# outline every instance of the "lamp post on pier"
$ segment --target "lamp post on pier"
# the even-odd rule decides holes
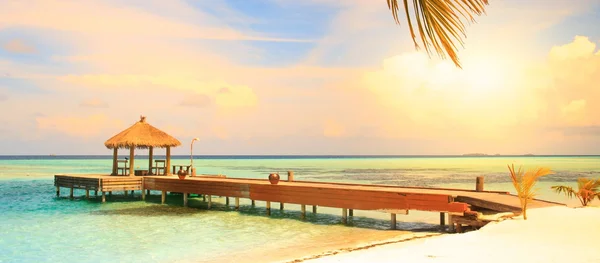
[[[194,176],[196,175],[196,171],[193,165],[193,146],[194,142],[199,140],[199,138],[195,138],[193,139],[192,139],[190,147],[190,161],[191,175]]]

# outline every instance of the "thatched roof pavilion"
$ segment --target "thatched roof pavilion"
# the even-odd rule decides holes
[[[127,129],[114,136],[105,142],[105,146],[109,149],[113,149],[113,165],[112,174],[117,175],[117,153],[119,148],[130,149],[129,166],[129,175],[134,176],[134,148],[145,149],[149,149],[149,173],[152,173],[153,151],[154,148],[166,148],[166,167],[164,170],[165,173],[169,173],[170,161],[170,148],[180,146],[181,142],[175,138],[145,122],[147,117],[141,116],[140,120]]]

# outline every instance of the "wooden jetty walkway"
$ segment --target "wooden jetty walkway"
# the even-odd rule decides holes
[[[278,184],[271,184],[267,179],[250,179],[209,176],[188,177],[182,180],[175,176],[119,176],[97,175],[55,175],[55,185],[59,196],[61,187],[70,188],[70,196],[73,197],[73,189],[85,189],[87,198],[90,190],[102,192],[102,202],[106,200],[105,195],[114,191],[131,191],[140,190],[143,201],[150,190],[161,191],[163,204],[168,192],[182,193],[183,203],[187,206],[189,194],[197,194],[205,196],[210,210],[212,200],[210,196],[219,196],[235,198],[235,206],[239,209],[239,198],[251,199],[253,204],[257,201],[266,202],[267,214],[269,216],[272,202],[280,203],[280,209],[286,203],[301,205],[302,218],[305,218],[306,206],[311,205],[315,214],[318,206],[337,208],[342,209],[342,222],[346,224],[347,216],[353,216],[353,210],[369,210],[390,213],[392,230],[396,228],[396,214],[407,214],[411,210],[440,212],[440,225],[446,225],[446,214],[451,227],[459,231],[463,225],[480,227],[491,221],[484,215],[489,214],[507,213],[514,216],[520,213],[519,198],[506,192],[492,191],[483,191],[483,177],[478,177],[476,190],[392,186],[301,181],[293,181],[293,173],[289,172],[289,181],[280,180]],[[561,204],[540,200],[532,200],[527,207],[531,208],[561,205]]]

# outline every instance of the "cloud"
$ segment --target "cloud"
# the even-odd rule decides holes
[[[186,95],[184,99],[179,103],[180,106],[189,107],[193,107],[202,108],[207,106],[211,104],[211,99],[209,96],[202,94],[193,94],[191,95]]]
[[[96,98],[91,98],[93,99],[89,99],[82,101],[79,105],[80,107],[93,108],[107,108],[110,106],[106,102],[100,99]]]
[[[137,8],[133,6],[111,5],[109,1],[98,2],[94,1],[79,1],[75,2],[55,1],[46,1],[41,0],[24,3],[11,1],[0,5],[0,29],[8,27],[31,27],[76,33],[81,35],[111,37],[128,37],[134,35],[141,37],[189,38],[223,40],[236,40],[297,42],[308,41],[300,39],[290,39],[264,36],[251,32],[247,34],[229,27],[207,13],[194,8],[182,1],[173,0],[168,3],[145,3],[147,9]],[[159,8],[179,14],[181,16],[164,16],[145,10]],[[188,17],[195,16],[196,23],[185,21],[180,17]]]
[[[31,54],[36,52],[36,48],[30,45],[29,45],[22,40],[18,39],[14,39],[7,42],[2,46],[4,50],[5,50],[12,53],[21,54]]]
[[[88,138],[104,134],[108,131],[112,132],[119,129],[124,128],[123,122],[119,120],[109,118],[105,115],[101,114],[96,114],[82,117],[75,117],[59,116],[39,117],[35,118],[37,128],[42,131],[57,132],[65,134],[70,136]]]

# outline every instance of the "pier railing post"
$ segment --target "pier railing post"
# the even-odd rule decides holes
[[[476,177],[476,191],[480,192],[483,191],[484,187],[484,178],[483,176],[480,176]]]

